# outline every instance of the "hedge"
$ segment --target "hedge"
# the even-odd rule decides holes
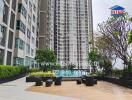
[[[34,72],[29,74],[29,76],[44,77],[55,77],[55,74],[49,71],[50,72]]]
[[[27,72],[27,68],[25,67],[9,66],[0,65],[0,78],[2,79],[6,78],[15,77],[16,76]]]
[[[42,70],[39,68],[32,68],[27,71],[29,72],[38,72]]]

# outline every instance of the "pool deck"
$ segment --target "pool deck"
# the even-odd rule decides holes
[[[125,88],[120,86],[116,85],[106,82],[98,82],[98,85],[96,85],[92,87],[86,87],[86,86],[82,84],[83,85],[76,85],[76,82],[64,82],[63,81],[62,86],[56,86],[52,85],[52,87],[45,88],[47,87],[43,86],[38,86],[40,87],[33,86],[34,83],[28,84],[25,82],[25,78],[23,78],[10,82],[2,84],[0,84],[0,100],[132,100],[132,89]]]
[[[117,85],[106,82],[101,81],[97,83],[99,84],[92,87],[88,87],[83,84],[81,85],[76,85],[76,82],[72,82],[74,81],[70,82],[62,82],[62,86],[56,86],[52,85],[52,87],[38,86],[40,87],[32,86],[27,89],[27,91],[31,91],[35,93],[43,93],[59,96],[70,97],[81,100],[132,100],[132,89],[125,88]]]
[[[29,84],[28,82],[28,85],[25,81],[26,79],[24,78],[22,78],[14,81],[2,84],[0,84],[0,100],[79,100],[77,99],[76,99],[69,97],[60,96],[43,93],[44,94],[40,93],[36,93],[24,90],[26,89],[34,84],[35,83],[31,84],[33,83]]]

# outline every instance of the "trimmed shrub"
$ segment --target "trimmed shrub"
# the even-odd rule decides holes
[[[29,74],[29,76],[42,77],[55,77],[55,74],[49,71],[50,72],[34,72]]]
[[[29,72],[38,72],[42,70],[39,68],[32,68],[27,71]]]
[[[13,77],[19,75],[23,73],[26,73],[27,72],[27,68],[25,67],[20,67],[12,66],[8,66],[0,65],[0,77],[1,79],[4,78],[2,79],[7,78]]]

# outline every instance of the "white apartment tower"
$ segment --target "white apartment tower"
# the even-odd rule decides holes
[[[33,67],[35,64],[35,59],[34,61],[36,50],[36,44],[37,30],[38,6],[38,0],[0,0],[0,4],[2,8],[1,7],[0,14],[0,31],[1,29],[0,36],[0,41],[1,39],[0,46],[0,64],[9,65],[26,66]]]
[[[93,42],[93,31],[92,12],[92,0],[55,0],[54,20],[54,49],[57,56],[58,62],[63,66],[65,66],[69,64],[74,64],[76,65],[78,69],[84,69],[88,67],[87,59],[87,55],[89,51],[89,49],[93,46],[91,46],[90,42]]]

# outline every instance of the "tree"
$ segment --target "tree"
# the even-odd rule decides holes
[[[100,68],[103,70],[103,74],[106,75],[110,75],[112,71],[112,64],[111,60],[103,56],[100,56],[99,63]]]
[[[130,44],[132,43],[132,29],[129,34],[128,41],[129,45]]]
[[[128,40],[129,44],[132,43],[132,29],[129,34]],[[129,20],[132,22],[132,16]]]
[[[67,67],[67,69],[72,70],[77,66],[73,64],[69,64]]]
[[[89,60],[91,67],[93,68],[94,74],[96,71],[96,67],[95,62],[97,62],[99,58],[99,56],[96,49],[94,49],[89,52],[91,53],[88,53],[88,62]]]
[[[41,68],[43,63],[44,64],[45,63],[46,64],[47,63],[51,64],[49,63],[55,63],[56,61],[56,57],[53,50],[47,48],[45,49],[41,49],[37,50],[35,60],[40,64]]]
[[[130,22],[127,14],[124,14],[124,16],[118,17],[112,17],[107,20],[107,21],[100,24],[98,26],[99,34],[100,32],[104,40],[101,40],[105,43],[106,49],[103,49],[106,51],[104,52],[111,53],[111,55],[113,55],[123,60],[124,61],[124,65],[127,65],[128,67],[130,56],[130,54],[128,52],[129,43],[128,42],[128,35],[131,30],[131,22]]]

